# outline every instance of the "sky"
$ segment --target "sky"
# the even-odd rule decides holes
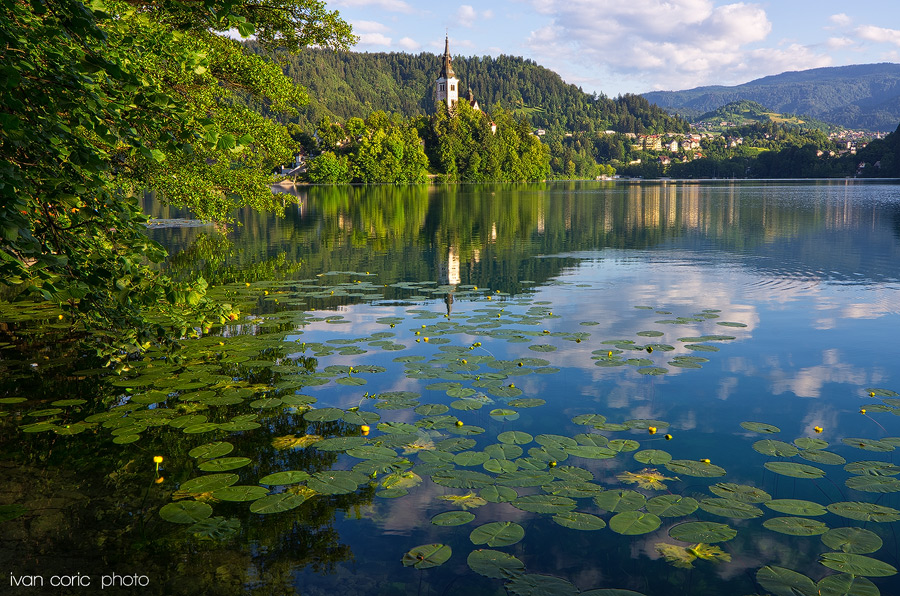
[[[470,4],[413,0],[327,0],[327,7],[338,10],[360,38],[353,50],[363,52],[443,53],[445,35],[449,35],[451,55],[471,56],[524,56],[560,74],[566,82],[612,97],[626,93],[686,89],[710,84],[733,85],[781,72],[842,65],[900,61],[900,3],[895,0],[773,0],[769,2],[736,2],[725,0],[491,0]]]

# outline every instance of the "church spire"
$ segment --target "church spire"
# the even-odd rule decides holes
[[[445,50],[442,63],[442,68],[440,74],[440,78],[449,79],[455,77],[455,74],[452,68],[450,55],[449,50],[449,35],[445,39]]]

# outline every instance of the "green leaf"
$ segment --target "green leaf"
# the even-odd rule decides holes
[[[364,483],[368,480],[365,475],[357,472],[342,470],[331,470],[315,473],[307,482],[307,486],[320,494],[335,495],[344,494],[355,492],[359,485]]]
[[[536,513],[558,513],[570,511],[576,508],[576,503],[573,499],[566,497],[554,495],[528,495],[514,500],[511,504],[515,507],[524,511]]]
[[[201,459],[209,459],[223,456],[233,451],[234,445],[230,443],[222,441],[217,442],[213,442],[198,446],[190,450],[187,454],[191,457]]]
[[[818,582],[817,587],[819,591],[819,596],[880,596],[880,591],[871,581],[864,577],[858,577],[848,574],[835,574],[827,576]]]
[[[753,449],[765,455],[780,457],[793,457],[799,453],[799,449],[795,446],[785,442],[771,439],[765,439],[756,442],[752,445]]]
[[[694,499],[690,497],[684,497],[680,495],[663,495],[654,497],[647,501],[646,506],[647,511],[661,517],[679,517],[692,514],[699,506],[698,502]]]
[[[808,536],[824,534],[829,528],[822,522],[806,518],[792,517],[776,517],[766,520],[763,524],[767,529],[784,534],[799,536]]]
[[[775,566],[764,566],[757,572],[756,579],[763,587],[775,596],[818,596],[818,591],[816,585],[809,577],[786,568]]]
[[[518,524],[513,522],[491,522],[478,527],[471,532],[469,537],[471,542],[476,545],[484,544],[493,547],[500,547],[512,545],[522,540],[525,534],[524,528]]]
[[[872,531],[861,528],[853,527],[845,527],[832,529],[823,534],[821,538],[822,542],[830,548],[848,553],[861,554],[867,554],[875,552],[881,548],[883,544],[882,539]]]
[[[746,503],[762,503],[771,500],[771,496],[763,490],[753,486],[731,483],[718,483],[710,487],[710,491],[717,496],[725,498],[729,498]]]
[[[900,491],[900,479],[893,477],[889,477],[875,476],[866,474],[849,478],[845,481],[846,486],[852,489],[861,491],[879,493],[887,493]]]
[[[828,511],[821,505],[811,501],[792,499],[779,499],[775,500],[771,500],[765,503],[766,507],[778,512],[796,516],[796,515],[805,516],[817,516],[824,515]]]
[[[766,462],[764,465],[765,468],[775,473],[786,476],[804,479],[813,479],[820,478],[825,476],[825,472],[819,468],[803,464],[792,462]]]
[[[891,522],[900,520],[900,512],[896,509],[871,503],[857,502],[837,502],[825,506],[829,511],[835,514],[852,519],[862,521]]]
[[[894,450],[894,445],[888,442],[873,439],[857,438],[843,438],[842,442],[847,445],[865,450],[879,452],[889,452]]]
[[[638,511],[626,511],[617,514],[610,519],[609,524],[610,529],[617,533],[625,535],[638,535],[647,533],[655,530],[660,526],[661,522],[660,518],[651,513],[646,513]]]
[[[571,511],[559,513],[553,516],[553,521],[562,526],[572,529],[587,531],[599,530],[605,528],[607,523],[601,518],[590,514]]]
[[[250,504],[250,512],[258,514],[265,515],[283,512],[296,508],[310,498],[311,494],[303,494],[281,493],[263,497]]]
[[[224,457],[206,461],[198,465],[198,468],[203,471],[212,472],[221,472],[240,468],[249,465],[252,460],[246,457]]]
[[[511,579],[523,573],[525,569],[524,563],[516,557],[499,551],[488,549],[479,549],[470,553],[467,559],[468,566],[475,572],[486,577],[498,579]]]
[[[309,479],[310,475],[304,471],[283,471],[267,475],[259,479],[259,484],[274,486],[287,485],[299,483]]]
[[[331,422],[339,420],[344,416],[344,410],[337,408],[327,407],[325,408],[321,408],[308,410],[303,415],[304,419],[309,422]]]
[[[443,486],[454,488],[470,488],[483,487],[490,484],[493,484],[494,480],[491,476],[483,473],[469,470],[452,470],[442,470],[431,475],[432,481]]]
[[[699,507],[705,511],[720,516],[739,519],[749,519],[761,516],[763,515],[763,511],[752,505],[734,499],[722,498],[707,498],[699,501]]]
[[[268,489],[258,486],[232,486],[218,489],[212,492],[212,496],[217,499],[224,501],[231,501],[235,502],[248,501],[254,501],[267,495]]]
[[[744,421],[740,425],[745,429],[754,432],[767,434],[781,432],[779,427],[766,423]]]
[[[665,464],[666,468],[677,474],[698,477],[717,477],[726,475],[726,471],[721,467],[714,464],[689,460],[673,460]]]
[[[492,503],[510,502],[518,498],[518,494],[514,489],[501,486],[489,486],[484,488],[479,492],[479,496]]]
[[[654,449],[647,449],[636,452],[633,457],[637,461],[641,463],[655,465],[663,465],[672,460],[672,456],[666,451]]]
[[[616,513],[620,512],[633,511],[642,508],[647,501],[645,495],[631,490],[623,489],[605,491],[593,499],[596,505],[603,510]]]
[[[402,559],[403,566],[412,566],[418,569],[425,569],[438,566],[446,562],[452,556],[452,551],[449,546],[441,544],[427,544],[418,546],[405,553]]]
[[[846,553],[838,553],[823,553],[820,557],[820,563],[825,566],[838,571],[854,575],[870,577],[885,577],[894,575],[898,572],[895,567],[877,559],[858,554]]]
[[[737,535],[737,531],[727,525],[713,522],[687,522],[673,526],[669,529],[668,533],[671,538],[684,542],[695,543],[704,543],[709,544],[731,540]]]
[[[431,518],[431,523],[438,526],[456,526],[468,523],[475,519],[475,515],[467,511],[451,511],[438,514]]]
[[[842,456],[822,449],[812,449],[810,450],[801,450],[799,453],[800,457],[812,462],[827,465],[840,465],[846,463],[846,461]]]
[[[575,586],[566,580],[557,577],[537,574],[524,574],[516,577],[506,584],[506,590],[516,596],[576,596],[580,593]]]
[[[197,501],[187,500],[167,504],[160,509],[159,514],[161,518],[172,523],[185,524],[193,524],[211,516],[212,512],[212,507],[208,504]]]
[[[212,474],[191,479],[181,484],[179,489],[191,493],[197,493],[210,492],[214,490],[235,484],[239,479],[238,474]]]

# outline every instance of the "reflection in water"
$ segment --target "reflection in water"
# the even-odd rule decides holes
[[[279,219],[247,212],[226,235],[192,228],[149,231],[173,254],[167,266],[179,276],[201,272],[258,317],[191,342],[172,360],[134,361],[133,377],[105,379],[75,354],[32,354],[17,346],[2,346],[0,399],[28,398],[0,405],[0,505],[21,504],[28,513],[1,522],[0,569],[26,573],[143,573],[152,579],[144,594],[308,594],[503,593],[502,580],[476,576],[466,565],[471,528],[490,521],[515,521],[527,527],[525,540],[505,550],[524,561],[530,573],[560,575],[583,590],[601,586],[701,596],[756,592],[755,572],[766,564],[798,569],[816,579],[829,572],[814,561],[824,547],[816,536],[790,537],[761,530],[759,521],[727,519],[700,510],[696,518],[727,523],[740,531],[725,547],[733,557],[730,564],[687,571],[668,567],[657,550],[674,521],[638,538],[575,530],[499,501],[477,507],[477,522],[461,528],[437,527],[428,520],[449,506],[438,497],[470,491],[429,481],[446,456],[402,454],[409,441],[438,442],[453,434],[446,428],[428,428],[445,436],[412,434],[407,427],[373,427],[369,436],[397,448],[397,460],[365,470],[372,480],[351,493],[318,496],[293,509],[269,515],[251,513],[247,503],[206,495],[214,516],[201,532],[161,520],[158,511],[185,481],[204,475],[196,447],[223,440],[252,462],[234,471],[248,487],[271,472],[347,470],[366,460],[316,448],[278,449],[274,438],[365,437],[352,413],[376,413],[395,425],[420,423],[419,403],[446,405],[450,414],[485,431],[472,449],[483,450],[507,430],[568,436],[584,433],[634,440],[643,449],[665,449],[692,463],[708,457],[729,471],[727,481],[758,486],[783,498],[874,501],[898,507],[897,494],[876,495],[848,489],[842,466],[831,466],[826,483],[780,477],[762,466],[770,460],[751,446],[763,436],[740,427],[742,420],[778,423],[785,443],[823,426],[829,448],[847,458],[890,459],[891,453],[862,453],[841,439],[898,434],[890,407],[876,419],[858,412],[873,401],[868,388],[899,387],[891,349],[897,327],[900,199],[897,186],[844,184],[630,184],[561,183],[540,185],[425,187],[319,187],[298,189],[302,202]],[[556,457],[561,469],[579,465],[602,487],[619,489],[618,474],[643,468],[630,451],[604,459],[568,458],[544,438],[523,448],[525,458]],[[403,568],[399,558],[413,546],[435,542],[451,545],[455,555],[443,566],[422,572]],[[576,425],[572,417],[597,411],[613,422],[656,419],[670,423],[671,442],[641,426],[616,432]],[[391,467],[410,468],[426,480],[405,496],[382,492]],[[713,479],[683,477],[669,489],[702,501]],[[897,546],[888,527],[876,528],[887,544],[878,559],[895,563]],[[20,428],[45,416],[56,431],[25,433]],[[156,484],[152,455],[164,454],[163,482]],[[577,509],[611,519],[587,498]],[[515,408],[515,421],[489,415],[496,408]],[[547,402],[530,408],[514,402],[518,394]],[[896,579],[877,580],[885,595],[896,591]],[[308,395],[323,417],[307,419]],[[328,407],[346,409],[347,418],[329,419]],[[536,485],[517,487],[521,496],[542,492]],[[53,406],[55,400],[82,398],[84,403]],[[829,526],[849,525],[848,520],[829,515]],[[276,485],[275,495],[299,489]],[[175,415],[199,418],[172,424]],[[715,333],[735,339],[701,339]]]

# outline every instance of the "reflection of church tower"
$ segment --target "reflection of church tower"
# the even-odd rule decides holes
[[[459,81],[456,77],[451,64],[451,60],[449,52],[449,36],[445,40],[445,52],[443,57],[441,70],[438,78],[436,81],[436,101],[446,103],[448,109],[452,109],[458,101],[459,94],[458,85]]]
[[[451,245],[448,250],[448,256],[446,261],[439,262],[438,267],[439,282],[444,285],[449,285],[450,287],[445,297],[445,303],[447,307],[447,315],[449,316],[452,311],[452,305],[454,301],[454,291],[461,281],[460,272],[460,262],[459,257],[456,253],[455,248]]]

